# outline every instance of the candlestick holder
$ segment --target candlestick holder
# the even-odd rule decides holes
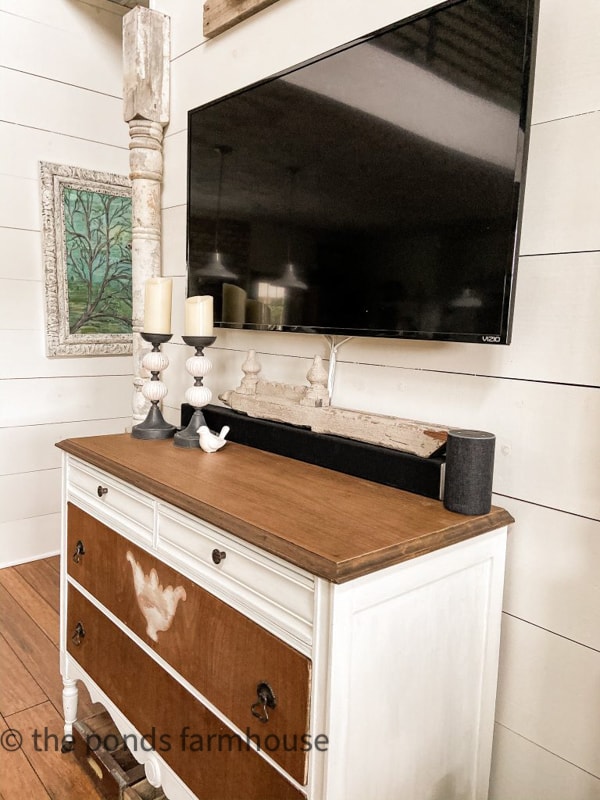
[[[152,350],[144,355],[141,365],[150,372],[152,376],[150,381],[146,381],[142,387],[142,392],[145,398],[150,401],[151,405],[145,420],[132,428],[131,434],[133,438],[144,439],[166,439],[172,437],[177,429],[165,421],[158,404],[168,393],[167,387],[158,377],[161,372],[168,367],[169,361],[167,356],[159,350],[162,345],[171,339],[173,334],[140,332],[141,337],[146,341],[152,344]]]
[[[216,337],[204,336],[183,336],[183,342],[195,348],[195,355],[186,360],[186,370],[194,379],[194,385],[185,391],[185,401],[196,409],[186,428],[176,433],[174,437],[174,444],[180,447],[191,448],[200,447],[199,440],[199,428],[206,424],[204,416],[201,409],[211,401],[212,393],[210,389],[202,384],[203,377],[212,369],[212,362],[203,354],[204,347],[208,347],[215,342]]]

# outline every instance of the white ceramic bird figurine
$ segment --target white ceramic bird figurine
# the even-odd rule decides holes
[[[198,429],[200,446],[203,451],[209,453],[213,453],[222,448],[226,443],[226,437],[230,429],[228,426],[224,426],[218,435],[211,432],[207,426],[202,426]]]

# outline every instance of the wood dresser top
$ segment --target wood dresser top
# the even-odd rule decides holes
[[[484,516],[466,516],[446,510],[441,502],[327,469],[231,442],[216,454],[207,454],[200,450],[176,448],[171,440],[137,440],[125,433],[64,440],[57,447],[154,496],[225,530],[320,577],[339,583],[415,557],[501,527],[513,521],[508,512],[495,506]]]

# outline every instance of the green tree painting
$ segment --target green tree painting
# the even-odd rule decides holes
[[[120,333],[132,333],[131,232],[131,198],[63,186],[64,227],[68,297],[69,325],[71,334]]]

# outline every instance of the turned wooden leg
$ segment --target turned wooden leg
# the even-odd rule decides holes
[[[63,701],[64,725],[64,736],[61,750],[63,753],[70,752],[73,748],[73,724],[77,718],[78,692],[77,681],[71,679],[63,678],[63,690],[62,697]]]

